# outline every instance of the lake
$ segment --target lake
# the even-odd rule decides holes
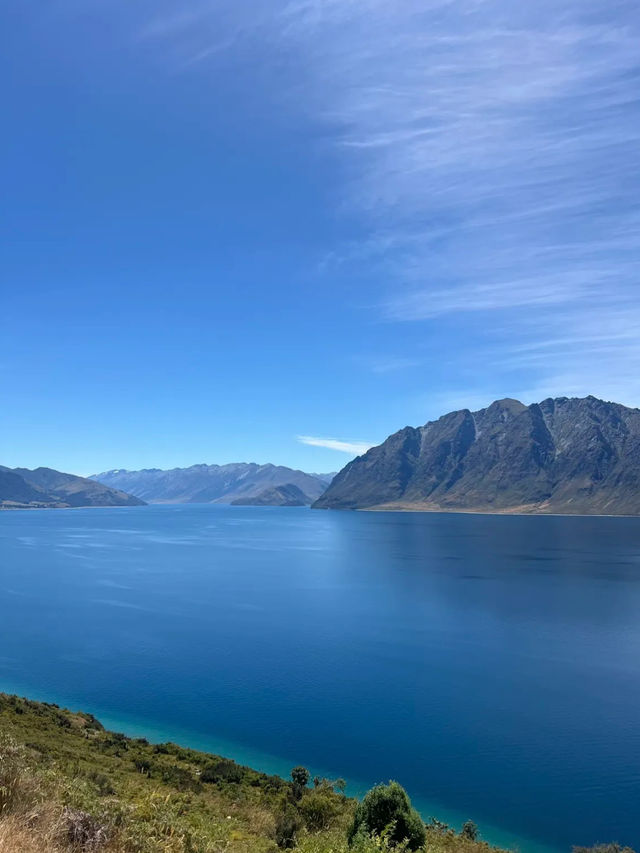
[[[329,512],[294,509],[185,505],[0,513],[0,689],[95,712],[110,727],[224,753],[265,770],[286,774],[294,764],[349,781],[352,793],[394,777],[406,787],[421,812],[458,824],[472,817],[486,839],[532,851],[614,840],[640,847],[640,519]]]

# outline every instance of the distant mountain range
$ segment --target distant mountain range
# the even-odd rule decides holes
[[[528,406],[514,399],[498,400],[480,411],[457,410],[421,427],[406,427],[346,466],[337,474],[310,474],[283,466],[236,463],[224,465],[195,465],[188,468],[109,471],[85,478],[44,468],[32,469],[0,467],[0,508],[107,506],[133,506],[145,503],[217,503],[260,506],[311,506],[318,508],[640,515],[640,410],[590,397],[550,399]]]
[[[254,463],[233,463],[224,465],[212,465],[200,464],[189,467],[166,470],[158,469],[144,469],[136,472],[119,469],[94,475],[90,478],[107,486],[125,491],[149,503],[224,503],[228,504],[281,505],[310,505],[323,493],[334,475],[309,474],[286,467],[269,464],[261,465]]]
[[[500,399],[481,411],[457,410],[421,427],[406,427],[348,464],[334,479],[323,495],[314,504],[314,508],[449,510],[590,514],[640,515],[640,411],[590,396],[586,398],[558,398],[527,406],[514,399]]]
[[[133,506],[145,504],[138,498],[89,479],[42,467],[32,470],[21,468],[11,469],[0,465],[0,508],[62,508],[88,506]]]

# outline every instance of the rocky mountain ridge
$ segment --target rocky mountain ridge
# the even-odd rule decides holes
[[[500,399],[481,411],[457,410],[421,427],[406,427],[347,465],[315,503],[314,508],[369,509],[404,509],[634,515],[640,514],[640,411],[592,397],[550,399],[527,406],[513,399]]]

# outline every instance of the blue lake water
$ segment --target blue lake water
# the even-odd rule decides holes
[[[349,780],[352,792],[393,777],[403,783],[422,812],[457,823],[473,817],[485,838],[531,851],[613,840],[640,847],[640,519],[327,512],[310,510],[186,505],[0,513],[0,688],[92,711],[112,727],[226,753],[268,771],[287,773],[294,763]]]

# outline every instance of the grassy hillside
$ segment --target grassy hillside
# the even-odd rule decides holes
[[[344,783],[315,779],[307,785],[304,767],[293,771],[294,782],[263,774],[223,758],[170,744],[153,744],[108,731],[90,714],[69,712],[56,706],[0,694],[0,853],[67,853],[85,851],[116,853],[272,853],[287,847],[302,853],[372,853],[390,848],[385,838],[359,837],[350,849],[346,839],[357,803],[340,792]],[[467,835],[458,835],[438,823],[427,827],[425,851],[429,853],[490,853],[491,847]]]

